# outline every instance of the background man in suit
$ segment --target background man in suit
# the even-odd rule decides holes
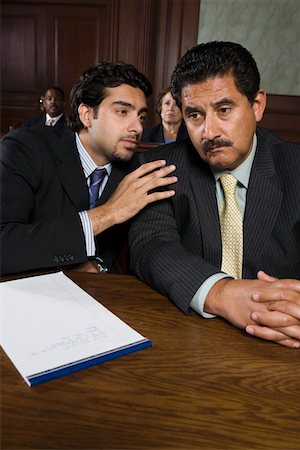
[[[129,164],[141,136],[147,112],[146,97],[151,94],[151,86],[146,77],[129,64],[100,63],[82,74],[71,93],[71,108],[70,125],[73,131],[66,128],[62,133],[51,127],[18,128],[4,137],[0,154],[1,162],[1,272],[5,274],[40,268],[71,266],[80,270],[91,271],[104,271],[110,268],[116,258],[120,246],[126,234],[124,223],[148,203],[169,197],[175,191],[153,192],[155,188],[176,182],[176,177],[167,177],[175,167],[165,167],[165,161],[160,160],[146,164],[126,176],[129,171]],[[103,178],[94,178],[97,173]]]
[[[23,126],[27,127],[38,126],[36,125],[53,126],[59,129],[63,129],[66,125],[66,118],[64,112],[64,94],[63,90],[59,87],[49,87],[46,91],[40,100],[45,113],[38,117],[29,118],[24,121]]]
[[[134,271],[149,284],[166,295],[186,313],[196,312],[205,317],[221,316],[252,335],[277,342],[288,347],[300,348],[300,149],[298,145],[284,142],[267,131],[256,127],[263,115],[266,102],[265,92],[260,88],[260,76],[252,55],[239,44],[227,42],[212,42],[198,45],[186,53],[175,69],[171,83],[172,95],[182,110],[190,140],[170,144],[140,155],[140,162],[150,161],[155,158],[165,158],[168,164],[176,165],[176,194],[173,198],[147,207],[134,220],[130,233],[131,264]],[[233,202],[225,197],[226,186],[222,187],[226,179],[234,180],[237,186],[232,193]],[[228,263],[236,262],[236,269],[229,268]],[[227,217],[224,211],[235,208]]]

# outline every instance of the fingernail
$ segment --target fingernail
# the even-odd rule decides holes
[[[251,326],[247,326],[246,328],[246,332],[249,334],[253,335],[254,334],[254,330]]]
[[[252,313],[251,316],[251,318],[255,321],[259,320],[258,319],[258,317],[256,313]]]
[[[258,301],[260,298],[260,294],[259,293],[255,293],[252,295],[252,299],[255,301]]]
[[[292,347],[295,348],[300,348],[300,342],[295,342]]]

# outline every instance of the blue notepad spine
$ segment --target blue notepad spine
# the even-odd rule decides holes
[[[73,373],[95,365],[101,364],[103,363],[140,350],[151,347],[153,344],[150,340],[145,339],[132,345],[125,346],[110,352],[104,353],[87,358],[83,360],[78,361],[43,372],[38,373],[27,377],[28,382],[31,387],[35,386],[41,383],[55,379],[59,377]]]

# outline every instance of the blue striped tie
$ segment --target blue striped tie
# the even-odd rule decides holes
[[[103,180],[107,173],[106,168],[101,168],[103,169],[95,169],[90,176],[90,185],[89,189],[90,203],[90,209],[95,207],[96,206],[97,198],[98,200],[100,186]]]

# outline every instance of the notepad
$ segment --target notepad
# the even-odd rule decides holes
[[[33,386],[38,384],[94,365],[99,364],[141,349],[149,347],[153,344],[129,326],[78,286],[62,272],[44,275],[0,283],[0,302],[1,324],[0,343],[3,349],[29,386]]]

